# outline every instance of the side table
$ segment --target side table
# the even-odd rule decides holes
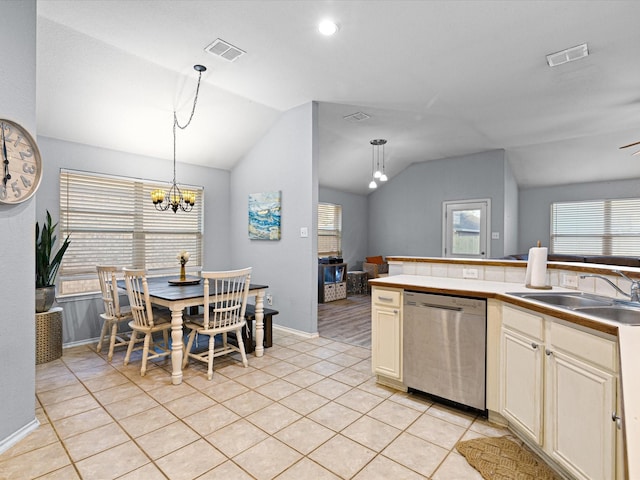
[[[367,272],[363,271],[347,271],[347,293],[355,295],[364,295],[368,294],[368,276]]]
[[[35,314],[36,330],[35,339],[36,337],[36,365],[49,362],[62,357],[62,313],[63,309],[60,307],[55,307],[45,312]]]

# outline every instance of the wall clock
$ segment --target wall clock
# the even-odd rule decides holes
[[[0,203],[7,204],[18,204],[30,198],[36,191],[40,184],[42,173],[42,165],[40,152],[34,139],[24,127],[10,120],[0,119],[0,161],[2,165],[2,170],[0,176]]]

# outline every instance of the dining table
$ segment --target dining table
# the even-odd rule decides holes
[[[160,277],[147,277],[148,293],[152,304],[169,308],[171,312],[171,338],[172,384],[177,385],[182,383],[183,374],[182,370],[183,354],[183,311],[187,308],[200,306],[204,304],[204,284],[201,278],[189,276],[179,281],[175,277],[164,276]],[[250,284],[248,296],[255,298],[256,346],[254,354],[257,358],[264,355],[264,298],[268,285]],[[126,289],[124,281],[119,279],[118,285],[121,289]]]

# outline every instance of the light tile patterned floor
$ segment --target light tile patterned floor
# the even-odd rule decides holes
[[[62,359],[38,366],[36,386],[38,429],[0,456],[0,479],[167,479],[352,479],[365,480],[386,479],[481,480],[480,475],[453,449],[457,440],[508,433],[471,414],[429,402],[423,398],[377,385],[371,373],[370,350],[322,338],[308,339],[274,330],[274,344],[260,359],[250,355],[248,369],[232,358],[217,360],[212,381],[206,380],[206,365],[194,362],[185,370],[183,385],[170,385],[170,361],[164,360],[152,364],[144,378],[139,375],[139,360],[123,367],[124,351],[117,352],[110,363],[90,345],[65,350]]]

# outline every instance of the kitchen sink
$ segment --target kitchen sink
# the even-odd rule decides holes
[[[590,295],[579,292],[574,293],[570,292],[544,293],[530,293],[511,293],[513,295],[532,300],[537,301],[556,306],[574,309],[581,307],[611,306],[614,302],[606,297]]]
[[[612,321],[618,323],[630,325],[640,325],[640,308],[635,308],[618,305],[614,305],[612,306],[597,306],[576,308],[575,311]]]
[[[512,292],[511,295],[584,314],[600,318],[605,320],[628,325],[640,325],[640,304],[636,302],[630,302],[592,294],[587,294],[580,292]]]

